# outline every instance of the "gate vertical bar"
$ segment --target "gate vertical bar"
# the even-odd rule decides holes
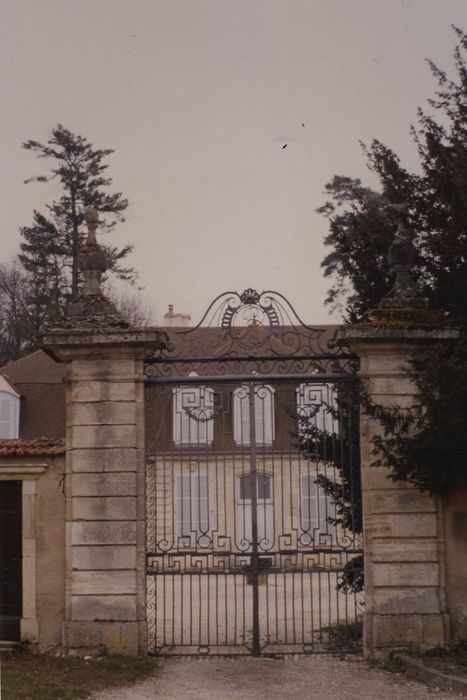
[[[255,383],[249,382],[249,433],[250,443],[251,505],[251,529],[252,537],[251,560],[251,578],[253,610],[253,629],[252,652],[253,656],[260,656],[259,605],[258,577],[259,573],[258,550],[258,533],[257,510],[257,480],[256,457],[256,423],[255,400]]]

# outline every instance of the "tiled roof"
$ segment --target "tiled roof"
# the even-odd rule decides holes
[[[0,368],[0,372],[11,382],[15,385],[30,384],[48,384],[55,383],[62,384],[66,369],[66,365],[56,362],[44,352],[40,349],[26,356],[10,363]]]
[[[52,439],[44,437],[40,438],[0,439],[0,457],[16,456],[47,455],[57,455],[65,453],[65,441],[62,439]]]

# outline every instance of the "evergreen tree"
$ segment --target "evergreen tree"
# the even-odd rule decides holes
[[[67,282],[65,268],[67,252],[54,223],[35,210],[31,227],[23,227],[21,232],[23,241],[19,258],[25,272],[26,297],[32,336],[37,339],[48,321],[52,323],[63,315],[65,309]]]
[[[112,185],[112,179],[104,174],[109,165],[104,160],[114,152],[110,149],[97,149],[83,137],[72,132],[59,124],[52,131],[50,138],[44,144],[31,139],[22,144],[23,148],[50,162],[51,166],[48,174],[35,177],[25,181],[44,183],[55,179],[60,184],[61,194],[59,199],[47,205],[47,214],[34,213],[32,226],[22,228],[21,261],[24,266],[35,278],[45,274],[53,278],[56,292],[52,300],[52,315],[59,313],[68,299],[78,297],[81,279],[78,263],[78,254],[86,234],[83,213],[90,207],[94,207],[100,212],[101,230],[110,231],[119,221],[124,222],[123,214],[129,203],[120,193],[109,193],[104,189]],[[113,262],[113,270],[120,278],[131,279],[134,275],[133,269],[121,267],[121,262],[131,250],[131,245],[121,249],[106,247]]]
[[[395,479],[407,480],[423,490],[443,494],[455,489],[467,475],[465,456],[467,449],[467,384],[463,380],[467,375],[467,68],[466,63],[467,35],[454,27],[459,43],[454,52],[456,79],[452,80],[430,61],[429,66],[439,86],[434,98],[429,100],[430,114],[419,109],[417,126],[411,128],[420,159],[420,173],[411,173],[403,168],[397,155],[377,139],[364,149],[370,169],[376,173],[380,184],[380,191],[363,187],[359,180],[336,176],[325,188],[330,198],[319,211],[330,220],[330,232],[325,241],[332,250],[323,261],[325,275],[335,278],[326,301],[344,308],[344,319],[353,322],[363,319],[390,289],[393,283],[386,256],[395,228],[391,205],[407,203],[416,257],[413,272],[419,279],[421,290],[432,308],[444,312],[446,319],[460,326],[462,336],[456,346],[431,351],[413,360],[411,375],[418,390],[418,403],[412,411],[384,410],[362,397],[366,409],[382,422],[385,435],[374,440],[376,463],[389,465]]]
[[[78,263],[79,250],[85,240],[87,229],[84,220],[84,212],[91,206],[99,211],[101,231],[110,231],[119,222],[125,221],[123,214],[129,203],[120,193],[109,193],[105,190],[112,185],[112,179],[104,174],[109,165],[104,161],[114,151],[96,149],[84,137],[75,134],[58,124],[45,144],[32,140],[27,141],[21,146],[50,162],[49,172],[26,181],[44,183],[54,180],[60,184],[60,198],[46,205],[46,213],[34,210],[32,224],[22,227],[19,260],[10,266],[4,265],[0,271],[0,300],[2,304],[2,314],[0,320],[0,364],[15,359],[36,348],[46,325],[62,317],[69,301],[78,296],[81,283],[81,275]],[[134,270],[123,266],[122,262],[131,250],[132,246],[117,247],[104,246],[112,263],[111,271],[120,278],[131,281],[135,276]]]
[[[411,127],[420,158],[420,173],[410,173],[401,166],[399,157],[377,139],[364,149],[370,169],[376,173],[381,186],[380,191],[364,187],[359,180],[338,176],[325,186],[330,199],[318,211],[329,219],[330,231],[324,242],[332,249],[322,263],[325,275],[335,278],[326,302],[343,307],[345,318],[351,321],[360,319],[379,302],[392,286],[386,255],[396,227],[391,212],[391,204],[407,203],[417,258],[413,273],[419,277],[423,293],[429,300],[431,306],[444,311],[452,320],[467,326],[467,70],[466,65],[467,35],[455,28],[460,41],[454,52],[457,81],[452,81],[434,63],[428,62],[440,88],[429,102],[433,115],[419,110],[417,127]]]
[[[324,204],[318,211],[329,219],[330,232],[325,239],[325,244],[333,248],[323,261],[324,275],[334,277],[334,283],[328,292],[326,303],[331,305],[334,311],[340,311],[346,319],[353,322],[363,317],[369,309],[374,308],[390,287],[390,274],[386,257],[393,235],[394,226],[389,213],[388,202],[383,194],[362,185],[360,180],[336,175],[333,180],[325,186],[326,192],[332,199]]]

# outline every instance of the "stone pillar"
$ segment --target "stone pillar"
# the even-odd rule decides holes
[[[52,330],[44,339],[44,348],[58,360],[68,363],[66,450],[66,617],[63,629],[63,643],[65,648],[84,651],[101,648],[113,653],[136,654],[145,652],[146,622],[145,578],[145,464],[143,359],[165,344],[166,334],[152,329],[103,329],[94,332],[85,328]]]
[[[453,493],[443,499],[445,548],[447,602],[449,611],[451,632],[451,641],[458,641],[467,639],[467,514],[467,483],[465,480],[463,485]]]
[[[361,434],[365,575],[364,649],[367,658],[381,658],[393,650],[410,647],[428,648],[444,644],[449,638],[448,621],[446,610],[442,520],[438,501],[403,482],[390,480],[388,468],[371,466],[375,458],[372,454],[371,438],[382,431],[380,424],[364,413],[361,420]],[[366,390],[375,403],[385,406],[408,406],[413,403],[415,388],[406,373],[410,356],[433,343],[444,342],[458,337],[456,330],[396,326],[393,319],[393,324],[365,323],[339,329],[339,334],[360,359],[360,377]]]

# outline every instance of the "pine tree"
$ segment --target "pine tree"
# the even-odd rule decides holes
[[[25,272],[26,296],[32,336],[37,339],[47,323],[58,319],[63,315],[65,310],[67,281],[65,271],[65,263],[67,251],[53,222],[35,210],[31,227],[23,227],[21,233],[23,240],[21,247],[22,253],[18,256]]]
[[[112,179],[104,174],[109,165],[104,160],[113,153],[112,149],[97,149],[83,137],[72,132],[59,124],[53,130],[45,144],[31,139],[22,144],[23,148],[50,162],[51,166],[48,174],[37,176],[26,181],[44,183],[54,180],[59,182],[62,193],[59,199],[47,205],[47,214],[34,213],[33,223],[21,231],[24,241],[21,245],[21,261],[28,272],[37,278],[45,274],[54,278],[55,290],[52,305],[52,315],[60,312],[67,300],[76,298],[79,294],[80,278],[78,255],[86,234],[83,215],[86,209],[93,206],[100,212],[101,230],[109,231],[119,222],[124,222],[123,213],[128,205],[128,200],[119,193],[109,193],[104,189],[112,185]],[[113,261],[113,270],[120,278],[131,279],[134,275],[134,270],[120,266],[121,261],[131,252],[132,246],[126,246],[121,249],[106,247]]]
[[[35,349],[46,326],[63,317],[68,302],[79,295],[81,277],[78,262],[79,251],[88,231],[84,221],[84,213],[90,206],[99,210],[100,230],[109,231],[119,222],[125,221],[123,214],[129,203],[120,193],[108,193],[105,189],[112,185],[112,179],[104,174],[109,165],[104,161],[114,151],[96,149],[83,137],[75,134],[58,124],[45,144],[30,139],[21,146],[51,163],[49,172],[26,181],[44,183],[55,180],[60,184],[61,196],[46,206],[46,213],[34,210],[32,224],[21,229],[20,255],[13,264],[0,266],[0,366]],[[135,277],[134,269],[122,266],[122,262],[131,250],[132,246],[117,247],[105,246],[112,264],[111,271],[122,279],[131,280]],[[136,299],[132,306],[139,307]],[[145,315],[141,311],[138,318]]]

